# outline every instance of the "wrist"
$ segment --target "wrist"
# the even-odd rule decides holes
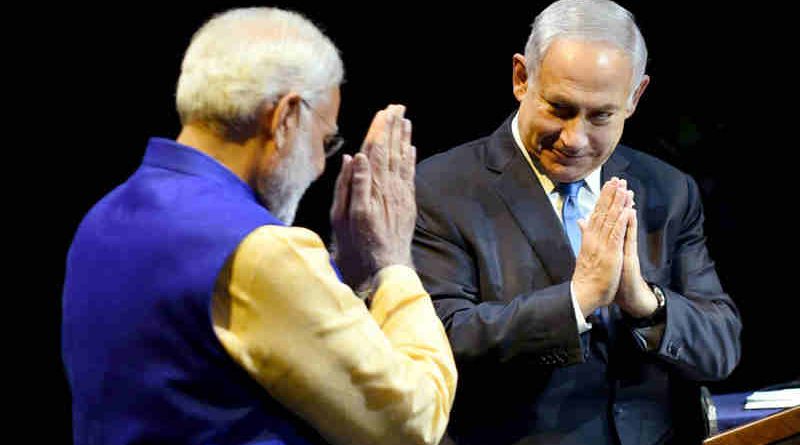
[[[394,265],[400,265],[413,268],[413,264],[410,247],[401,251],[397,251],[378,256],[375,262],[375,270],[371,272],[373,274],[384,268]]]
[[[666,300],[665,295],[659,286],[651,284],[647,284],[649,290],[653,297],[655,304],[654,308],[638,316],[631,314],[629,321],[634,327],[648,327],[664,322],[666,315]]]
[[[573,279],[570,284],[570,291],[581,312],[585,317],[593,313],[599,307],[603,306],[601,299],[597,298],[597,292],[591,292],[583,282]]]

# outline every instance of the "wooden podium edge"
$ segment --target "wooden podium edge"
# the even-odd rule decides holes
[[[737,427],[706,439],[702,445],[765,445],[775,441],[787,438],[800,432],[800,406],[795,406],[763,418]]]

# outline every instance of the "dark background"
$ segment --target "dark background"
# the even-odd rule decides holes
[[[622,141],[676,165],[697,179],[704,197],[708,243],[723,284],[739,306],[744,323],[742,363],[728,380],[711,385],[713,392],[744,391],[798,377],[795,289],[791,196],[795,188],[789,171],[796,142],[786,90],[791,81],[781,56],[774,56],[776,16],[755,13],[750,5],[698,9],[693,3],[629,1],[621,3],[635,13],[650,50],[648,71],[652,79],[635,115],[628,121]],[[78,222],[91,205],[137,168],[149,136],[176,137],[180,128],[174,105],[174,91],[182,55],[193,33],[211,14],[236,6],[257,5],[221,1],[187,4],[108,3],[93,8],[77,6],[50,11],[56,23],[48,46],[50,81],[57,90],[37,112],[58,123],[29,132],[31,139],[47,143],[45,172],[47,191],[39,193],[50,223],[40,236],[47,248],[43,278],[37,278],[36,289],[44,284],[41,334],[35,341],[37,364],[46,374],[31,390],[38,409],[32,416],[47,419],[46,433],[61,443],[70,443],[69,393],[60,359],[60,298],[66,252]],[[466,141],[489,134],[516,108],[511,87],[512,54],[523,51],[532,19],[549,2],[531,1],[523,5],[497,2],[469,6],[429,3],[316,4],[312,2],[280,2],[276,5],[301,11],[325,30],[342,52],[346,71],[339,125],[348,142],[343,152],[355,153],[374,113],[389,103],[405,103],[415,128],[413,138],[421,159]],[[328,239],[327,213],[339,160],[336,156],[302,201],[296,224],[309,227]]]

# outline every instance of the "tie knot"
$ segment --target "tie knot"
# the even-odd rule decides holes
[[[581,180],[580,181],[564,183],[559,183],[556,188],[561,195],[567,197],[576,198],[580,189],[586,181]]]

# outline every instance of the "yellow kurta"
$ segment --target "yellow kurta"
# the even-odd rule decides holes
[[[376,276],[370,310],[347,285],[340,282],[329,262],[329,256],[320,238],[308,229],[265,225],[249,234],[242,242],[218,278],[212,305],[212,318],[217,336],[230,355],[277,400],[302,417],[333,444],[436,444],[444,432],[454,397],[457,378],[455,365],[446,334],[416,273],[408,267],[396,265],[384,268]]]

